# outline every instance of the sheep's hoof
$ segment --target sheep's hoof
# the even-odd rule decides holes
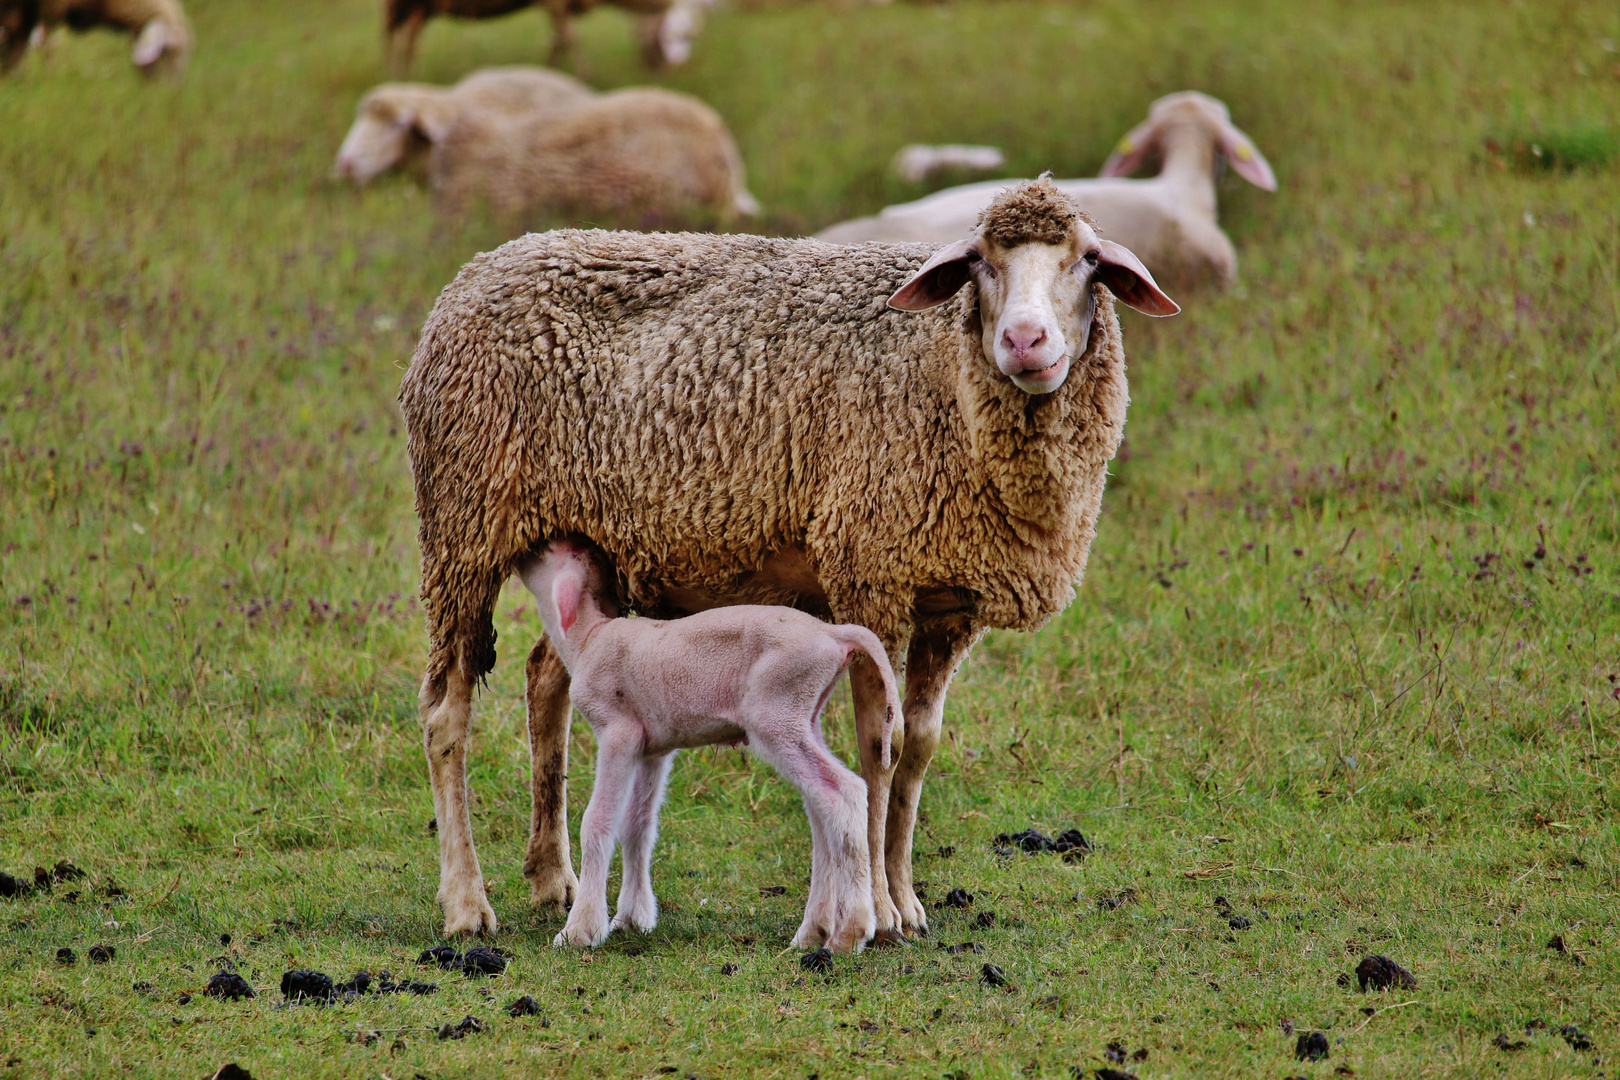
[[[566,867],[560,867],[547,872],[534,874],[530,878],[530,906],[536,908],[553,907],[566,912],[572,908],[578,893],[578,880],[572,870]]]
[[[910,945],[902,931],[892,928],[875,931],[870,943],[874,949],[885,948],[904,948]]]
[[[487,900],[464,898],[459,901],[446,901],[443,905],[445,913],[444,936],[472,935],[491,936],[498,930],[498,920]]]

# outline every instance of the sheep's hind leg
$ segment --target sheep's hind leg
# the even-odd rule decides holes
[[[650,877],[650,863],[658,832],[658,814],[674,755],[674,751],[662,755],[643,758],[638,764],[633,786],[619,832],[622,852],[622,883],[612,927],[616,929],[629,926],[646,933],[656,926],[658,908]]]
[[[499,924],[487,897],[471,831],[465,767],[471,715],[473,682],[459,662],[438,678],[425,678],[419,697],[425,752],[428,760],[440,849],[440,883],[437,896],[445,916],[444,931],[446,937],[466,933],[494,933]]]
[[[883,856],[889,893],[901,919],[903,930],[909,934],[927,934],[926,912],[915,894],[912,875],[912,843],[923,779],[940,740],[944,704],[950,679],[970,648],[973,637],[970,627],[952,622],[944,626],[918,630],[912,639],[907,660],[904,708],[905,738],[890,788]]]
[[[530,904],[536,906],[572,907],[580,885],[571,865],[567,812],[568,741],[570,722],[569,681],[568,672],[547,639],[542,636],[530,654],[527,665],[527,719],[530,743],[532,803],[530,833],[523,871],[530,884]]]
[[[884,863],[887,813],[893,768],[886,770],[882,767],[882,734],[887,705],[881,678],[875,666],[863,656],[856,656],[849,667],[861,771],[867,787],[868,847],[870,858],[870,877],[876,916],[875,946],[903,944],[902,915],[891,896]],[[906,738],[902,731],[903,724],[897,719],[893,733],[903,743]]]

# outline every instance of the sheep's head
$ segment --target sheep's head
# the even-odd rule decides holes
[[[1239,176],[1265,191],[1277,191],[1277,181],[1269,164],[1249,137],[1231,123],[1228,107],[1216,98],[1194,91],[1182,91],[1160,98],[1151,105],[1148,118],[1122,138],[1099,172],[1102,177],[1127,177],[1161,152],[1167,135],[1177,129],[1196,131],[1196,137],[1208,140]]]
[[[900,310],[923,310],[944,303],[971,280],[977,289],[983,350],[1000,372],[1027,394],[1046,394],[1062,387],[1072,363],[1086,352],[1095,305],[1092,286],[1101,282],[1123,303],[1149,315],[1166,316],[1180,311],[1128,249],[1101,238],[1072,200],[1044,178],[1003,191],[982,214],[973,236],[940,249],[888,302]]]
[[[184,23],[160,16],[147,21],[135,36],[131,57],[134,64],[144,75],[166,74],[177,75],[183,70],[191,47],[190,31]]]
[[[448,90],[424,84],[386,83],[373,88],[361,99],[355,120],[341,146],[334,164],[334,174],[352,180],[358,187],[400,164],[414,150],[443,139],[449,130],[454,110]]]

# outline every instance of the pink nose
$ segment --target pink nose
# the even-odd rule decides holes
[[[1003,336],[1003,344],[1015,354],[1021,356],[1026,355],[1045,341],[1048,337],[1045,328],[1020,328],[1005,330]]]

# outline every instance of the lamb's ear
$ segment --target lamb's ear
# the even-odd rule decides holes
[[[154,18],[146,23],[135,39],[132,51],[132,62],[139,68],[149,67],[160,59],[170,43],[168,25],[160,18]]]
[[[1098,177],[1124,177],[1130,175],[1142,166],[1149,153],[1157,144],[1158,133],[1155,124],[1150,121],[1139,125],[1120,139],[1115,148],[1098,173]]]
[[[573,574],[565,573],[558,576],[554,582],[552,600],[558,611],[560,627],[565,636],[577,620],[582,588],[581,583]]]
[[[887,301],[889,307],[909,311],[925,310],[942,304],[956,294],[969,279],[969,263],[979,257],[976,238],[970,237],[945,246],[938,251],[898,290]]]
[[[1100,255],[1093,279],[1106,285],[1116,297],[1130,307],[1150,316],[1162,317],[1178,314],[1180,307],[1159,289],[1149,272],[1130,250],[1112,241],[1099,240]]]
[[[1228,123],[1218,126],[1218,145],[1237,174],[1263,190],[1273,192],[1277,190],[1277,181],[1269,164],[1250,139],[1237,128]]]

